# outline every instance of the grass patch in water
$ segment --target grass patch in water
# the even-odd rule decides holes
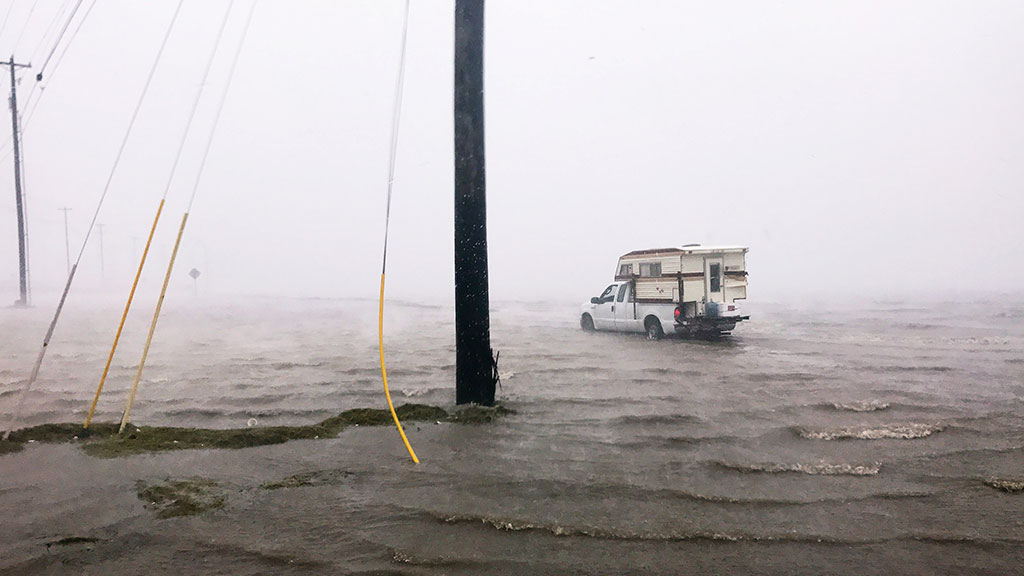
[[[137,495],[147,506],[152,508],[158,518],[168,518],[195,515],[206,511],[218,509],[224,506],[225,500],[217,482],[202,478],[194,478],[185,480],[169,481],[163,484],[149,485],[139,484]]]
[[[4,441],[0,440],[0,456],[17,452],[21,451],[23,448],[23,443],[21,443],[10,441]]]
[[[489,407],[478,405],[471,405],[466,407],[459,409],[453,414],[449,416],[449,421],[454,423],[465,424],[477,424],[488,423],[504,416],[515,414],[515,411],[500,405]]]
[[[108,423],[95,423],[88,429],[84,429],[81,424],[71,423],[51,423],[13,431],[8,439],[10,443],[26,443],[31,441],[51,443],[59,443],[90,437],[103,437],[116,434],[119,425]]]
[[[274,490],[284,488],[291,488],[340,484],[346,478],[353,474],[350,472],[339,470],[318,470],[310,472],[304,473],[291,476],[279,481],[273,482],[268,482],[261,485],[261,488],[268,490]]]
[[[46,543],[46,547],[49,548],[52,546],[62,546],[78,544],[89,544],[101,541],[99,538],[91,537],[84,537],[74,536],[72,537],[67,537]]]
[[[351,426],[385,426],[394,423],[389,410],[357,407],[312,425],[256,427],[234,429],[218,429],[175,427],[152,427],[129,425],[124,434],[117,434],[118,424],[96,422],[85,432],[80,425],[71,423],[45,424],[13,431],[9,441],[0,443],[0,455],[18,451],[29,441],[55,443],[81,440],[85,451],[92,456],[108,458],[149,452],[191,449],[236,449],[285,443],[290,440],[328,438],[335,437],[344,429]],[[423,404],[405,404],[395,409],[402,422],[428,421],[476,424],[489,422],[515,412],[502,406],[491,407],[469,406],[450,414],[442,408]]]

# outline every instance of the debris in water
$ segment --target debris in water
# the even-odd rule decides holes
[[[1024,492],[1024,480],[993,479],[995,478],[982,481],[986,485],[1008,493],[1019,493]]]

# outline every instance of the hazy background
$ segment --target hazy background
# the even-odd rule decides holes
[[[1024,286],[1022,234],[1024,167],[1024,5],[1017,2],[746,2],[727,5],[665,1],[487,1],[486,80],[489,228],[492,296],[501,299],[588,298],[610,280],[617,256],[629,250],[697,242],[748,245],[752,300],[865,294],[874,297],[1020,292]],[[259,3],[179,256],[172,291],[191,292],[190,268],[201,269],[200,293],[365,297],[376,295],[383,230],[389,130],[402,18],[402,1],[263,1]],[[69,206],[72,260],[76,254],[175,3],[99,0],[59,68],[49,70],[42,97],[24,129],[34,303],[51,307],[66,267],[62,207]],[[391,231],[388,294],[405,298],[451,299],[453,291],[452,77],[453,1],[418,1],[411,8],[406,84]],[[124,298],[227,1],[186,1],[103,210],[105,273],[101,278],[98,235],[90,241],[75,290]],[[143,290],[148,299],[158,289],[249,1],[238,0],[146,268]],[[0,36],[0,53],[40,65],[52,43],[55,19],[71,0],[16,0]],[[17,298],[17,242],[10,155],[0,161],[0,301]],[[19,72],[22,103],[35,85],[34,71]],[[9,142],[10,122],[0,121],[4,142]]]

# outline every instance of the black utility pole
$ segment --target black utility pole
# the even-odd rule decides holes
[[[12,55],[9,62],[0,62],[0,65],[8,65],[10,69],[11,87],[11,93],[9,102],[12,119],[13,147],[17,221],[19,237],[19,262],[20,284],[20,297],[15,304],[22,306],[28,306],[28,279],[26,250],[27,246],[25,226],[25,218],[21,179],[21,164],[19,123],[16,94],[16,84],[15,69],[21,67],[28,68],[32,66],[25,64],[16,64]]]
[[[484,0],[455,0],[454,109],[455,195],[455,289],[456,341],[456,404],[472,403],[493,406],[497,377],[496,363],[490,345],[487,242],[486,225],[486,194],[484,134],[483,68]]]

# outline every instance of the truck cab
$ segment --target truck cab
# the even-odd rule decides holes
[[[589,303],[583,304],[581,312],[581,327],[585,330],[591,330],[646,333],[650,339],[659,339],[664,336],[666,330],[672,330],[674,325],[673,306],[659,306],[641,303],[636,300],[633,282],[615,282],[608,285],[600,295],[592,298]]]

